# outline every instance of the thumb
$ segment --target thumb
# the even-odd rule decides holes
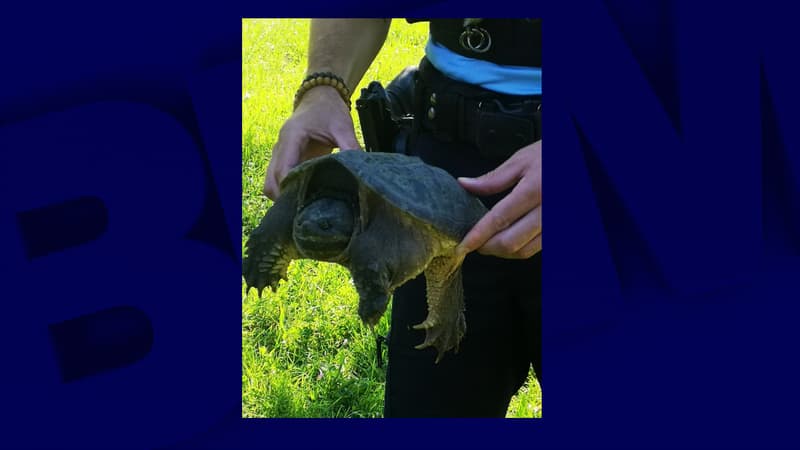
[[[515,185],[521,177],[523,169],[514,163],[513,158],[507,161],[493,170],[477,178],[459,177],[458,180],[462,187],[471,192],[478,195],[489,195],[505,191]]]

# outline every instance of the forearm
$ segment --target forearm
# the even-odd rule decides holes
[[[355,88],[372,62],[385,41],[390,25],[391,19],[312,19],[311,24],[308,64],[308,73],[330,71],[342,77],[351,91]]]

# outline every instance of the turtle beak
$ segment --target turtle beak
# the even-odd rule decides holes
[[[378,295],[365,299],[363,297],[359,303],[358,313],[363,322],[373,328],[378,322],[387,308],[389,297],[387,293],[382,295]]]

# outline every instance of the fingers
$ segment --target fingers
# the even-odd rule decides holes
[[[272,161],[267,170],[264,186],[263,192],[265,196],[274,201],[276,201],[280,194],[280,181],[282,177],[280,179],[277,173],[278,169],[274,168]]]
[[[482,218],[477,222],[460,243],[458,251],[465,254],[482,247],[490,238],[513,225],[519,219],[538,206],[536,196],[532,194],[537,188],[535,181],[523,178],[511,192],[499,202]]]
[[[277,182],[274,176],[268,168],[265,178],[263,190],[263,194],[274,202],[279,194],[279,187]]]
[[[526,259],[531,257],[538,253],[542,250],[542,235],[540,234],[537,236],[522,248],[513,254],[506,257],[508,258],[513,259]]]
[[[280,193],[280,183],[291,168],[295,166],[299,163],[299,150],[308,144],[308,138],[301,133],[294,132],[285,128],[282,129],[277,143],[272,152],[272,157],[269,163],[265,179],[264,194],[273,201],[279,197]]]
[[[483,196],[489,195],[505,191],[516,183],[522,175],[522,169],[514,165],[507,165],[511,158],[506,163],[487,173],[477,178],[459,177],[458,180],[465,189],[475,194]]]
[[[331,131],[337,147],[343,150],[356,150],[361,148],[355,134],[354,127],[352,125],[348,126],[335,127],[337,128]]]
[[[264,194],[275,201],[280,194],[280,183],[290,170],[303,161],[328,154],[336,146],[343,149],[360,149],[353,127],[351,122],[329,124],[330,129],[310,130],[293,122],[287,122],[281,130],[278,140],[273,150],[265,179]]]
[[[530,211],[508,228],[494,235],[482,246],[478,250],[481,254],[490,255],[506,258],[527,258],[541,250],[541,234],[542,230],[541,211],[541,206]]]
[[[508,189],[518,182],[525,172],[529,164],[530,156],[526,150],[522,149],[514,154],[502,164],[493,170],[477,178],[472,178],[462,177],[457,179],[465,189],[475,194],[484,196],[498,193]]]
[[[528,257],[541,249],[541,239],[536,237],[541,235],[541,140],[519,150],[510,158],[494,170],[478,178],[458,178],[463,188],[480,195],[488,195],[504,191],[513,186],[513,190],[499,202],[482,218],[470,230],[456,249],[457,253],[462,255],[478,249],[483,253],[510,258]]]
[[[322,86],[309,91],[281,129],[266,173],[263,192],[267,197],[276,200],[280,194],[280,184],[290,170],[303,161],[330,153],[335,146],[344,149],[359,149],[360,146],[356,138],[353,123],[348,109],[335,89]]]

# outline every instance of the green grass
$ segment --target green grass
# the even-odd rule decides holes
[[[242,319],[242,413],[244,417],[381,417],[383,404],[384,370],[376,365],[373,333],[361,324],[356,313],[357,295],[347,271],[336,265],[304,260],[290,264],[288,282],[282,282],[276,293],[266,291],[260,300],[254,291],[245,296],[243,284]],[[280,127],[291,112],[293,94],[305,71],[309,20],[281,19],[243,20],[242,78],[242,99],[243,117],[242,158],[243,209],[242,249],[247,236],[271,205],[261,194],[264,176]],[[370,80],[379,80],[386,84],[404,67],[419,63],[427,36],[427,26],[423,24],[410,25],[401,20],[394,20],[386,43],[359,86],[354,91],[354,98]],[[528,383],[512,401],[507,417],[541,417],[541,395],[538,385],[531,375]],[[377,333],[386,334],[392,307],[376,327]],[[353,109],[357,135],[361,139],[357,115]]]

